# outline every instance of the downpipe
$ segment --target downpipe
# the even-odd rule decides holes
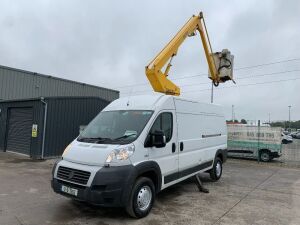
[[[45,106],[44,109],[45,109],[44,114],[43,131],[42,146],[41,159],[44,159],[44,155],[45,139],[46,133],[47,117],[47,103],[48,102],[44,101],[44,97],[41,97],[41,101],[44,105]]]

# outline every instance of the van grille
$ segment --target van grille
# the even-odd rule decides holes
[[[91,174],[90,172],[74,169],[61,166],[58,168],[57,177],[59,178],[73,182],[86,185],[88,181]]]

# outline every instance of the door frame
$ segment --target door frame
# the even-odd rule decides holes
[[[170,141],[166,144],[170,144],[171,150],[172,148],[172,144],[175,143],[175,152],[173,153],[171,152],[167,155],[163,157],[173,156],[177,156],[176,163],[177,167],[177,171],[166,175],[164,175],[164,171],[161,168],[161,166],[159,162],[158,165],[159,165],[161,170],[162,184],[162,189],[163,189],[168,186],[170,186],[170,182],[165,182],[165,178],[169,176],[174,177],[172,176],[177,176],[179,171],[179,155],[178,136],[178,130],[177,119],[176,110],[174,109],[164,109],[162,110],[161,110],[156,114],[151,122],[151,124],[149,127],[149,128],[146,133],[148,135],[153,125],[158,117],[159,116],[163,113],[171,113],[172,115],[172,137]],[[156,147],[149,147],[148,150],[149,159],[152,160],[150,151]],[[166,147],[155,149],[155,151],[159,151],[164,149]],[[145,140],[146,142],[147,137],[147,135]],[[154,161],[156,161],[155,158]]]

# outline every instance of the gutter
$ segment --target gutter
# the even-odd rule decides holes
[[[44,155],[45,139],[46,133],[47,117],[47,102],[44,101],[44,97],[41,97],[41,101],[45,106],[44,116],[43,129],[42,147],[41,158],[42,159],[44,159]]]

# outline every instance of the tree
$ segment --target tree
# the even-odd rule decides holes
[[[239,122],[236,118],[234,121],[230,120],[226,120],[227,123],[232,123],[232,122],[236,123],[240,123]]]
[[[291,121],[291,122],[289,126],[289,121],[275,122],[271,122],[271,127],[277,127],[288,128],[290,126],[290,128],[295,129],[300,129],[300,120],[298,121]]]
[[[241,119],[241,123],[243,124],[247,124],[247,121],[245,119]]]

